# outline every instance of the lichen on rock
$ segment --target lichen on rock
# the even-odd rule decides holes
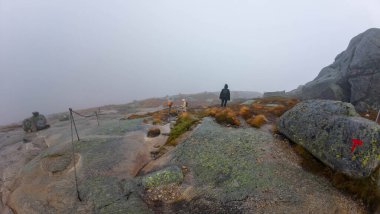
[[[182,172],[180,168],[177,166],[170,166],[168,167],[163,169],[155,172],[153,172],[147,175],[142,178],[142,184],[144,188],[150,188],[168,184],[175,183],[181,183],[184,177]]]
[[[355,109],[351,104],[338,101],[320,100],[311,100],[300,103],[281,117],[277,124],[278,130],[294,142],[303,146],[316,157],[327,165],[334,169],[344,173],[352,177],[357,178],[367,177],[376,169],[379,164],[380,146],[380,126],[374,122],[361,117],[356,113]],[[364,144],[357,147],[351,152],[353,138],[360,139]]]

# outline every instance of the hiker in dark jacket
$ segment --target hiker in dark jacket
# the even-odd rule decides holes
[[[228,86],[226,83],[223,90],[222,88],[222,91],[221,91],[219,99],[221,99],[221,107],[226,107],[227,101],[231,100],[230,99],[230,92],[228,88]]]

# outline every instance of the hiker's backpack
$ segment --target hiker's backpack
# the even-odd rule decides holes
[[[228,98],[228,90],[227,89],[223,89],[221,93],[221,98],[226,99]]]

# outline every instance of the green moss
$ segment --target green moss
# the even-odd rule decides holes
[[[368,155],[364,157],[361,162],[362,163],[362,167],[366,166],[366,165],[368,161],[370,156]]]
[[[182,182],[183,178],[183,175],[181,169],[180,169],[176,166],[172,166],[159,171],[154,172],[143,177],[142,180],[142,185],[146,188],[150,188],[173,183],[178,183]]]
[[[359,154],[361,158],[361,163],[362,167],[365,167],[372,156],[373,157],[377,157],[375,158],[380,159],[380,155],[379,150],[377,146],[377,142],[375,138],[374,139],[373,135],[370,143],[370,147],[366,153],[362,152],[359,152]]]
[[[174,126],[171,130],[169,136],[167,140],[166,145],[175,145],[175,139],[176,139],[184,133],[188,131],[193,125],[199,121],[200,120],[192,115],[188,114],[184,116],[179,116]]]
[[[215,187],[215,194],[223,200],[239,200],[253,193],[267,189],[272,189],[282,191],[282,186],[288,185],[275,173],[282,171],[292,172],[296,169],[291,169],[281,164],[270,162],[271,163],[258,161],[267,155],[269,151],[267,151],[268,144],[272,139],[270,135],[253,129],[231,129],[220,126],[206,119],[202,124],[200,128],[193,133],[191,138],[180,144],[177,148],[175,157],[182,163],[189,166],[199,188]]]

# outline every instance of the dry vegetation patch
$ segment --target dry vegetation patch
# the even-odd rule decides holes
[[[262,114],[270,118],[275,117],[279,117],[287,111],[295,106],[299,101],[299,100],[295,98],[277,97],[269,97],[267,98],[262,98],[256,99],[252,105],[251,106],[252,111],[256,114]]]
[[[253,112],[252,111],[248,106],[244,105],[240,108],[239,113],[239,115],[245,119],[246,120],[247,120],[253,116]]]
[[[370,120],[371,120],[375,121],[378,113],[378,111],[374,109],[369,109],[365,112],[358,112],[361,116]],[[379,124],[380,124],[380,118],[379,121],[376,122]]]
[[[135,119],[144,118],[148,117],[152,115],[152,113],[149,113],[145,114],[132,114],[126,118],[129,120]]]
[[[238,117],[242,117],[250,126],[254,127],[259,128],[263,125],[268,122],[274,122],[276,118],[277,118],[296,105],[300,101],[294,98],[278,97],[271,97],[267,98],[259,98],[255,100],[252,104],[248,105],[230,104],[229,108],[211,107],[206,109],[204,115],[214,117],[219,124],[236,126],[240,126],[240,122]]]
[[[240,126],[240,122],[238,118],[237,117],[238,114],[233,109],[229,108],[220,108],[215,107],[207,109],[206,108],[205,114],[206,116],[210,116],[215,118],[216,122],[217,122],[220,124],[236,126]]]
[[[264,115],[260,114],[261,115],[257,115],[252,117],[246,121],[250,126],[257,128],[259,128],[267,122],[268,122],[267,118]]]
[[[147,118],[144,121],[146,122],[151,121],[153,125],[163,124],[166,121],[168,121],[169,113],[168,114],[168,109],[164,109],[159,111],[154,112],[150,112],[143,114],[133,114],[127,117],[128,120],[143,118]],[[173,108],[170,112],[170,116],[177,116],[178,114],[178,112],[174,109]],[[149,117],[151,118],[148,118]]]

